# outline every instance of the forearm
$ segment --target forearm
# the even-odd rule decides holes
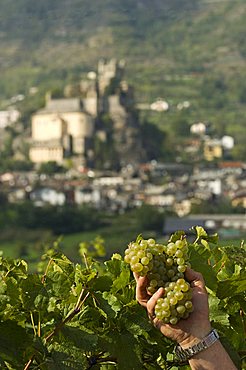
[[[189,359],[189,364],[192,370],[235,370],[237,369],[226,351],[220,341],[216,330],[211,330],[211,326],[209,321],[203,321],[203,325],[200,326],[200,331],[196,331],[193,327],[192,332],[187,338],[183,340],[179,343],[180,349],[185,350],[182,354],[187,355],[192,353],[196,353]]]
[[[235,370],[237,369],[227,353],[219,340],[217,340],[213,345],[197,354],[188,361],[192,370]]]

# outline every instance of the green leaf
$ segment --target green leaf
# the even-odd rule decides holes
[[[16,322],[7,320],[9,321],[0,322],[0,356],[3,360],[8,362],[12,365],[16,366],[15,369],[23,368],[23,364],[24,354],[26,347],[32,344],[32,338],[29,336],[24,328],[19,326]]]
[[[44,286],[41,281],[41,278],[36,274],[32,274],[28,275],[27,279],[21,281],[20,286],[22,291],[21,296],[23,307],[24,308],[30,311],[30,310],[34,310],[39,309],[40,311],[45,308],[48,303],[48,297],[47,292]]]
[[[176,231],[174,234],[173,233],[170,237],[168,241],[168,242],[172,242],[174,243],[178,240],[183,239],[185,236],[185,232],[181,230]]]
[[[66,343],[63,344],[67,347],[55,345],[56,350],[52,350],[45,369],[50,370],[78,370],[87,369],[88,365],[88,363],[85,355],[80,352],[79,354],[77,350],[76,350],[71,347]]]
[[[136,303],[134,307],[129,308],[125,311],[123,311],[121,319],[124,323],[126,329],[134,335],[137,336],[143,335],[145,336],[152,328],[152,326],[147,318],[146,311],[140,306]]]
[[[66,326],[62,327],[61,332],[65,339],[71,341],[76,347],[80,349],[84,352],[91,352],[97,349],[98,340],[97,335],[89,333],[77,327],[73,327],[68,325],[64,325]]]
[[[98,277],[94,280],[91,288],[96,292],[97,291],[101,291],[101,292],[105,291],[109,291],[111,288],[113,280],[108,276],[101,276],[99,277]]]
[[[111,318],[114,318],[115,316],[115,312],[112,308],[110,304],[108,302],[107,297],[105,297],[105,293],[101,293],[97,292],[93,294],[95,295],[96,302],[99,308],[105,312],[105,314]]]
[[[104,292],[102,295],[103,298],[107,300],[112,309],[116,312],[120,311],[122,304],[119,300],[116,295],[109,292]]]
[[[105,323],[106,319],[108,319],[107,315],[105,313],[101,308],[97,307],[92,307],[86,306],[82,311],[79,318],[80,327],[85,328],[96,333],[101,330]]]
[[[6,292],[7,288],[7,285],[5,281],[3,281],[3,280],[0,276],[0,295],[2,295]]]
[[[217,287],[217,281],[216,274],[211,265],[208,264],[208,260],[210,256],[210,255],[207,250],[200,246],[195,246],[192,248],[190,248],[190,262],[193,269],[199,272],[203,275],[207,287],[214,291],[216,291]]]
[[[197,236],[197,240],[199,240],[206,248],[210,249],[209,243],[217,244],[218,242],[218,234],[208,235],[206,231],[205,231],[203,227],[199,226],[196,226],[191,228],[193,230],[194,230]]]
[[[122,267],[122,266],[124,263],[124,262],[117,259],[113,259],[113,260],[106,261],[105,264],[109,273],[113,275],[113,277],[118,277],[120,274]]]
[[[138,357],[136,348],[138,344],[137,340],[129,332],[125,332],[112,331],[109,333],[100,340],[101,346],[105,348],[105,350],[109,352],[112,356],[116,358],[119,370],[125,370],[130,368],[132,370],[138,370],[143,368],[143,365],[139,357]]]
[[[122,270],[119,276],[114,280],[112,288],[112,291],[115,292],[119,291],[119,290],[124,288],[125,286],[129,284],[130,280],[130,271],[128,267],[128,265],[126,268]]]
[[[197,237],[200,238],[207,237],[208,235],[206,231],[205,231],[203,227],[199,226],[196,226],[191,228],[196,232]]]
[[[53,272],[49,272],[48,276],[46,278],[45,282],[45,286],[50,293],[50,294],[60,298],[68,298],[71,288],[72,282],[70,277],[70,279],[64,274],[60,271],[51,271]]]
[[[228,313],[221,309],[219,305],[220,303],[220,299],[215,296],[209,295],[209,301],[210,315],[210,319],[213,321],[218,322],[222,325],[229,326],[229,317]]]
[[[218,282],[217,296],[221,299],[228,297],[231,297],[244,292],[246,291],[246,272],[242,272],[242,274],[234,276],[232,278],[222,281]]]

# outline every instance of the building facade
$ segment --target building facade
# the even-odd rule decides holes
[[[94,120],[90,114],[83,110],[82,101],[78,98],[73,98],[53,99],[49,97],[47,98],[45,107],[35,113],[32,117],[31,127],[32,131],[32,140],[29,155],[31,161],[37,164],[44,162],[53,161],[62,164],[65,158],[76,156],[82,163],[85,161],[87,150],[89,149],[91,140],[94,132]]]

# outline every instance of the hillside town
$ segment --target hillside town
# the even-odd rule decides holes
[[[246,231],[246,163],[227,159],[228,153],[234,145],[232,136],[225,136],[218,138],[208,134],[206,125],[200,121],[190,127],[190,138],[184,144],[183,151],[192,159],[199,157],[203,162],[191,160],[189,164],[180,162],[164,162],[148,157],[140,133],[140,124],[137,118],[133,90],[124,79],[124,61],[113,60],[107,61],[99,60],[97,72],[91,71],[78,84],[66,86],[63,97],[53,97],[50,93],[46,93],[45,106],[32,114],[29,135],[25,133],[24,141],[28,146],[29,160],[34,164],[30,171],[8,171],[0,173],[0,191],[6,196],[9,203],[18,203],[29,200],[35,205],[41,207],[48,204],[62,206],[66,204],[82,206],[88,205],[98,210],[103,210],[115,213],[122,213],[145,204],[161,208],[175,216],[175,228],[178,221],[195,223],[192,214],[195,208],[203,205],[195,219],[210,229],[236,230],[240,233]],[[8,127],[14,127],[21,118],[13,103],[8,110],[0,112],[0,128],[1,132],[0,149],[5,145],[3,139]],[[47,173],[39,171],[43,163],[55,163],[59,166],[64,166],[66,171]],[[158,111],[168,110],[168,103],[158,98],[153,104],[137,109],[152,109]],[[14,154],[15,158],[24,159],[20,144],[21,140],[17,136]],[[164,229],[168,233],[172,229],[170,218]],[[94,165],[101,157],[104,162],[100,169]],[[177,109],[189,108],[189,102],[184,102]],[[105,150],[111,149],[110,155],[105,157]],[[220,210],[220,216],[216,214],[216,209]]]

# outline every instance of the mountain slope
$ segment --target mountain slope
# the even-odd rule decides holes
[[[81,76],[91,70],[96,70],[99,58],[117,58],[126,60],[125,78],[135,86],[135,95],[138,102],[150,103],[158,97],[167,99],[172,109],[165,115],[143,112],[143,118],[172,133],[175,122],[181,122],[180,115],[176,108],[178,103],[188,99],[191,103],[191,108],[185,114],[185,119],[189,125],[200,120],[212,122],[215,132],[220,135],[225,134],[234,135],[237,144],[238,158],[245,158],[245,104],[246,100],[245,69],[246,45],[245,25],[246,4],[244,0],[93,0],[44,0],[37,2],[30,0],[5,0],[0,3],[0,103],[2,107],[7,105],[6,99],[18,93],[28,96],[30,87],[38,86],[41,98],[48,89],[62,89],[67,83],[78,82]],[[29,112],[36,108],[26,98]]]
[[[54,80],[60,78],[71,79],[76,73],[95,68],[98,57],[114,57],[125,58],[128,63],[128,73],[133,81],[136,73],[146,81],[149,74],[157,79],[160,73],[173,72],[180,73],[218,69],[244,68],[245,47],[244,22],[245,2],[241,1],[205,2],[201,0],[136,0],[92,0],[44,0],[37,2],[30,0],[6,0],[0,3],[0,22],[1,72],[3,78],[1,90],[9,94],[19,89],[38,83],[49,76]],[[6,86],[8,77],[12,86]]]

